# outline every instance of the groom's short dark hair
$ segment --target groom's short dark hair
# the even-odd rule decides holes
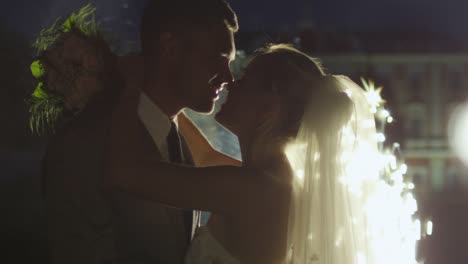
[[[144,56],[154,56],[155,49],[160,34],[171,27],[188,28],[192,26],[209,26],[224,23],[231,32],[237,32],[238,28],[237,16],[228,3],[224,0],[150,0],[145,8],[141,22],[140,29],[141,46]]]

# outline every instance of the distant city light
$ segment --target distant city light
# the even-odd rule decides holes
[[[426,235],[430,236],[431,235],[432,235],[433,228],[433,224],[431,220],[429,220],[428,222],[427,220],[426,227]]]
[[[468,165],[468,103],[463,103],[456,107],[451,115],[449,119],[448,130],[448,141],[451,148],[457,157],[466,164]]]

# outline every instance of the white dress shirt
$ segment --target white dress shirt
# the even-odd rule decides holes
[[[138,106],[138,114],[140,119],[151,136],[154,142],[161,154],[163,161],[169,161],[169,154],[167,142],[167,137],[169,134],[171,127],[171,119],[165,114],[162,111],[143,91],[140,95],[139,105]],[[191,236],[193,237],[196,229],[199,227],[200,223],[201,215],[201,211],[194,210],[193,213],[192,228],[192,232]],[[176,126],[178,126],[177,117],[172,119]],[[184,161],[187,158],[183,156]]]
[[[171,119],[143,92],[140,94],[140,98],[138,108],[138,114],[140,119],[150,135],[161,154],[164,161],[169,161],[169,155],[167,141],[167,137],[171,128]],[[172,121],[177,124],[177,118],[174,118]]]

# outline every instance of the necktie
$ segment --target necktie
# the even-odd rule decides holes
[[[177,127],[175,123],[171,121],[171,128],[169,133],[167,137],[167,143],[169,155],[169,160],[174,163],[183,163],[183,156],[181,146],[181,142]],[[188,242],[190,242],[192,237],[193,212],[190,210],[184,211],[184,221],[185,229],[188,235]]]
[[[177,127],[175,123],[171,121],[171,128],[169,133],[167,137],[167,143],[169,155],[169,160],[174,163],[183,163],[182,152],[181,147],[181,143]]]

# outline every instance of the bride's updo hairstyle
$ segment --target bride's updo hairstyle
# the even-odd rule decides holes
[[[308,127],[312,127],[318,139],[332,135],[349,120],[353,109],[351,100],[345,92],[340,90],[338,80],[332,75],[326,75],[319,61],[286,44],[278,44],[269,46],[258,51],[258,55],[252,63],[261,63],[263,70],[261,78],[270,92],[278,95],[279,101],[278,105],[271,117],[263,120],[257,129],[251,154],[255,157],[260,154],[252,152],[268,151],[265,147],[283,146],[296,137],[301,124],[307,123]]]

